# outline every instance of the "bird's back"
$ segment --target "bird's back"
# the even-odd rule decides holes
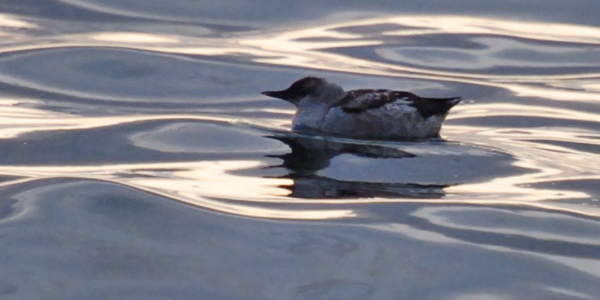
[[[341,106],[347,113],[360,113],[372,109],[378,109],[385,105],[393,103],[401,105],[407,105],[416,108],[419,113],[425,118],[435,115],[447,114],[452,107],[462,100],[460,97],[450,98],[428,98],[420,97],[412,93],[401,91],[386,90],[382,89],[377,90],[369,89],[356,90],[348,91],[345,96],[337,102],[334,106]]]
[[[348,137],[374,139],[409,139],[433,137],[439,136],[441,125],[450,109],[459,102],[462,98],[423,98],[411,93],[401,91],[361,89],[348,91],[345,96],[335,103],[329,110],[323,121],[320,129],[325,132]]]

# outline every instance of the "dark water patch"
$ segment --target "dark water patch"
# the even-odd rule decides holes
[[[241,98],[231,98],[212,101],[212,99],[207,101],[190,99],[185,102],[181,102],[167,98],[144,102],[129,101],[126,97],[119,100],[105,98],[100,95],[71,95],[28,87],[0,82],[0,94],[7,98],[20,99],[35,99],[35,102],[26,101],[15,105],[29,107],[52,112],[58,112],[82,116],[107,116],[145,114],[202,115],[209,114],[216,115],[241,116],[255,118],[292,118],[289,113],[282,115],[272,110],[291,111],[291,105],[283,101],[271,99],[262,99],[259,94],[245,96]]]
[[[9,12],[16,15],[32,17],[38,17],[43,19],[50,18],[65,20],[74,20],[81,21],[81,20],[101,22],[140,21],[140,19],[127,17],[127,18],[117,15],[104,13],[70,5],[61,1],[54,0],[41,2],[34,0],[5,0],[0,3],[0,11]]]
[[[248,157],[260,157],[261,153],[285,151],[285,145],[263,137],[261,132],[237,128],[225,123],[196,121],[168,120],[149,121],[128,123],[107,127],[95,128],[84,130],[74,130],[52,131],[26,134],[16,139],[0,140],[0,146],[3,150],[3,154],[0,158],[0,163],[7,165],[71,165],[75,164],[90,165],[102,163],[145,162],[212,160]]]
[[[365,296],[373,298],[391,298],[399,294],[414,298],[438,298],[450,294],[464,297],[480,293],[516,298],[564,299],[564,295],[554,290],[572,291],[589,296],[598,294],[595,275],[581,266],[582,260],[575,257],[563,261],[558,248],[574,246],[576,257],[584,245],[559,240],[577,239],[581,234],[563,236],[582,229],[590,231],[596,222],[580,220],[557,213],[541,212],[548,222],[561,221],[550,226],[535,226],[537,230],[557,236],[555,241],[544,240],[527,230],[531,216],[526,215],[527,209],[510,210],[480,207],[378,204],[389,219],[364,225],[354,222],[290,222],[236,217],[188,207],[170,199],[115,184],[84,180],[38,180],[20,188],[0,190],[1,198],[15,198],[24,208],[23,217],[4,224],[3,231],[11,233],[4,237],[0,253],[12,259],[1,262],[0,274],[5,292],[19,298],[59,297],[65,299],[99,299],[108,296],[126,298],[130,295],[152,299],[159,295],[177,296],[208,295],[220,299],[303,299],[312,297]],[[511,216],[512,227],[500,221],[506,216]],[[595,236],[586,236],[592,244],[597,242]],[[563,224],[576,224],[565,231]],[[35,287],[30,279],[35,274]]]
[[[279,169],[275,176],[266,172],[261,176],[291,179],[292,183],[281,187],[290,191],[290,197],[311,199],[318,198],[344,199],[381,197],[386,198],[403,198],[438,199],[446,196],[444,188],[469,183],[483,182],[496,178],[531,173],[535,171],[515,166],[515,157],[490,149],[482,148],[466,144],[451,143],[440,141],[407,143],[381,142],[368,143],[348,140],[295,135],[273,137],[289,146],[291,151],[281,155],[268,155],[282,159],[282,164],[269,166],[267,170]],[[256,170],[239,170],[232,174],[261,174]]]
[[[329,168],[317,173],[322,176],[348,181],[385,182],[397,182],[421,184],[425,185],[432,184],[444,184],[453,185],[468,182],[480,182],[509,174],[527,173],[527,170],[516,168],[512,165],[514,158],[508,155],[493,155],[485,156],[463,155],[417,155],[416,157],[399,160],[393,159],[373,159],[356,157],[348,155],[338,157],[333,160]],[[473,166],[489,166],[480,169]]]
[[[424,73],[445,71],[466,76],[470,74],[483,74],[487,77],[497,75],[501,76],[512,75],[518,76],[527,75],[537,75],[542,76],[553,75],[597,73],[600,69],[596,59],[600,54],[600,46],[593,44],[565,42],[543,41],[511,37],[469,34],[470,35],[440,34],[427,34],[411,36],[383,36],[376,38],[381,41],[373,46],[361,46],[334,48],[327,49],[328,52],[346,55],[372,61],[391,62],[407,67],[412,68],[411,71],[420,71]]]
[[[222,86],[224,81],[228,84],[235,84],[235,77],[230,74],[220,79],[219,75],[221,67],[216,66],[201,68],[190,68],[191,62],[185,62],[171,57],[132,50],[102,48],[61,48],[15,54],[0,59],[0,70],[3,74],[15,76],[55,90],[67,92],[72,91],[79,91],[85,94],[102,94],[128,98],[128,101],[145,98],[176,99],[186,95],[195,95],[196,99],[204,95],[210,95],[210,88],[216,85]],[[177,87],[172,86],[172,82],[180,83]],[[200,70],[204,70],[205,77],[201,76]],[[164,80],[169,77],[169,81]]]
[[[598,29],[574,24],[598,24],[594,0],[579,4],[542,1],[484,3],[480,1],[409,1],[405,3],[352,1],[343,6],[312,2],[239,2],[50,0],[43,3],[10,0],[0,3],[0,35],[5,37],[0,55],[1,174],[0,199],[0,257],[11,258],[0,260],[0,295],[17,299],[57,298],[62,299],[166,299],[331,299],[346,298],[391,299],[593,299],[600,294],[597,186],[596,114]],[[393,88],[431,97],[462,96],[465,102],[452,111],[442,133],[450,142],[407,143],[356,141],[350,145],[295,145],[268,137],[277,134],[289,135],[292,107],[260,95],[260,91],[282,88],[303,76],[322,76],[347,88]]]
[[[64,0],[68,3],[88,10],[106,12],[130,17],[143,16],[148,18],[169,19],[182,21],[211,20],[218,23],[232,24],[262,24],[263,26],[277,24],[285,24],[318,20],[331,15],[347,13],[352,17],[397,14],[417,15],[446,14],[450,15],[467,16],[472,15],[495,18],[508,18],[523,20],[554,22],[565,22],[579,24],[598,25],[596,16],[593,12],[600,9],[594,1],[584,1],[586,9],[573,13],[573,6],[566,3],[539,1],[529,1],[525,3],[512,2],[508,5],[467,0],[456,1],[451,4],[435,0],[419,1],[407,1],[398,6],[396,2],[389,0],[372,1],[368,2],[355,0],[345,3],[343,9],[337,3],[326,4],[316,1],[306,1],[291,3],[268,0],[244,4],[231,0],[226,1],[218,4],[192,2],[185,0],[147,3],[142,0],[123,2],[115,0],[106,1],[84,0]],[[33,3],[31,9],[36,9]]]
[[[13,199],[4,199],[0,201],[0,223],[2,223],[2,220],[8,218],[13,215],[16,211],[15,204],[16,206],[17,201]],[[0,233],[0,241],[4,235],[3,233]]]
[[[588,205],[597,207],[600,206],[600,179],[591,179],[579,178],[579,179],[552,181],[540,183],[532,184],[531,187],[536,187],[550,189],[556,189],[558,190],[566,188],[581,191],[589,194],[589,198],[577,201],[572,200],[565,203],[575,203]]]
[[[289,197],[305,199],[345,199],[368,198],[383,198],[434,199],[440,199],[446,196],[444,189],[452,184],[438,184],[396,183],[390,183],[355,181],[349,181],[337,180],[322,176],[313,175],[315,176],[299,176],[289,177],[293,180],[293,184],[280,186],[290,191]]]
[[[572,216],[540,210],[532,210],[517,208],[509,209],[505,211],[493,209],[478,208],[473,210],[456,208],[440,208],[439,210],[426,208],[422,211],[430,210],[433,214],[418,212],[414,215],[425,216],[429,224],[424,223],[417,227],[442,233],[446,236],[481,244],[487,244],[522,250],[558,255],[596,259],[600,257],[600,245],[596,235],[600,222],[595,218],[584,218],[580,216]],[[432,230],[429,226],[440,226],[445,227],[436,230]]]
[[[163,152],[184,153],[271,153],[287,149],[284,145],[271,139],[264,139],[259,132],[232,126],[225,126],[222,124],[200,123],[188,123],[181,122],[159,127],[155,130],[147,130],[142,133],[130,136],[130,141],[135,145],[142,148],[151,149]]]
[[[85,47],[66,47],[13,53],[0,57],[0,73],[9,81],[15,81],[22,85],[48,92],[88,98],[100,98],[107,101],[138,102],[186,102],[199,103],[205,101],[224,101],[220,99],[237,98],[249,95],[259,95],[262,86],[266,86],[269,78],[276,78],[276,73],[259,77],[249,76],[254,71],[252,67],[240,65],[224,64],[198,59],[190,59],[179,56],[137,50],[99,47],[95,48]]]

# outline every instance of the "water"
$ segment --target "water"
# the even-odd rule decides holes
[[[512,1],[493,4],[476,1],[349,2],[343,6],[313,2],[241,2],[52,0],[42,1],[5,0],[0,5],[0,289],[1,299],[597,299],[600,294],[600,63],[599,1]],[[463,102],[452,110],[442,130],[443,140],[412,142],[360,141],[290,133],[291,105],[259,95],[261,91],[283,88],[301,76],[323,76],[348,88],[394,88],[432,97],[463,96]]]

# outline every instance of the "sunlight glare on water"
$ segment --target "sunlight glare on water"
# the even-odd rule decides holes
[[[463,0],[448,2],[429,0],[396,2],[383,0],[336,3],[312,1],[210,1],[76,0],[0,1],[0,256],[11,259],[0,260],[0,299],[471,299],[596,299],[599,294],[600,140],[600,29],[595,12],[600,9],[598,2],[516,1],[497,3]],[[284,89],[303,76],[319,76],[337,83],[347,90],[365,88],[401,90],[432,98],[462,97],[462,102],[450,111],[438,139],[411,141],[360,140],[291,131],[294,106],[260,94],[264,91]]]
[[[538,68],[539,74],[480,73],[488,68],[499,65],[521,68],[524,61],[519,57],[507,57],[509,50],[524,46],[523,51],[559,54],[563,51],[595,51],[599,46],[578,48],[576,44],[597,45],[600,40],[600,30],[594,27],[452,16],[423,16],[386,16],[327,24],[323,23],[313,27],[227,37],[207,38],[180,37],[158,33],[104,32],[80,36],[66,35],[63,40],[56,38],[41,48],[47,50],[31,52],[34,57],[52,49],[68,49],[69,45],[98,48],[118,45],[123,48],[157,52],[170,55],[185,54],[242,58],[255,63],[300,67],[353,74],[399,77],[414,80],[418,89],[427,80],[438,80],[446,83],[447,94],[461,94],[461,85],[472,85],[515,93],[513,97],[541,97],[558,100],[597,103],[597,91],[590,89],[596,83],[590,78],[598,74],[577,71],[593,61],[581,61],[568,65],[574,69],[570,74],[553,74],[552,66],[542,61],[532,66]],[[597,180],[598,154],[547,143],[558,138],[563,143],[598,145],[596,130],[600,119],[594,111],[556,106],[547,101],[527,103],[499,98],[489,100],[466,96],[467,103],[454,109],[443,132],[448,140],[483,146],[489,146],[513,156],[512,169],[526,174],[497,175],[487,180],[461,182],[448,178],[435,183],[445,185],[446,201],[495,204],[517,203],[590,198],[588,193],[576,190],[539,188],[530,185],[573,180]],[[212,171],[211,176],[179,175],[195,173],[194,169],[169,174],[169,180],[118,181],[124,184],[163,193],[177,194],[178,200],[215,209],[209,202],[198,200],[208,197],[254,201],[266,196],[283,203],[292,201],[279,179],[251,176],[230,175],[222,178]],[[116,125],[164,120],[195,120],[232,121],[226,112],[200,115],[164,114],[83,117],[21,106],[29,100],[4,100],[7,104],[2,116],[5,124],[13,124],[2,129],[4,138],[14,138],[26,133],[57,130],[86,130]],[[20,83],[33,88],[68,94],[63,83],[46,78],[42,81],[5,68],[4,76],[9,82],[18,77]],[[520,118],[526,123],[532,115],[550,125],[555,119],[563,123],[569,120],[581,123],[577,129],[561,126],[540,128],[536,126],[486,125],[489,118]],[[443,60],[421,61],[404,56],[414,50],[422,55],[427,51],[462,51],[465,61],[453,66],[452,56]],[[424,44],[418,39],[445,36],[481,45],[476,50],[449,45],[444,48]],[[248,117],[235,117],[235,122],[273,129],[267,121]],[[588,80],[584,86],[562,88],[557,82],[562,78]],[[193,181],[205,181],[214,177],[212,190],[191,188]],[[35,29],[35,25],[4,17],[6,24]],[[223,167],[227,170],[257,169],[263,163],[254,166]],[[263,113],[278,113],[277,109],[263,107]],[[104,98],[122,97],[117,94],[99,95]],[[347,77],[350,85],[357,85],[358,80]],[[411,146],[399,145],[400,149],[411,152]],[[226,189],[234,181],[239,189]],[[166,144],[155,150],[163,151],[171,147]],[[552,85],[540,85],[544,80],[552,81]],[[289,110],[283,109],[285,118],[289,118]],[[53,171],[48,174],[61,174],[62,169]],[[165,134],[179,130],[174,127]],[[354,172],[358,170],[347,169],[343,172]],[[135,167],[144,169],[144,163]],[[552,204],[555,208],[565,204]],[[395,201],[407,201],[401,197]],[[376,197],[366,202],[377,201]]]

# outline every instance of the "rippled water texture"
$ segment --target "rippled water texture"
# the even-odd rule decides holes
[[[442,1],[407,2],[401,10],[394,2],[352,3],[342,10],[334,4],[224,1],[220,5],[182,1],[92,1],[82,0],[26,1],[8,0],[0,5],[0,299],[596,299],[600,293],[600,26],[590,13],[600,5],[587,0],[589,7],[556,3],[503,3],[501,8],[459,0],[451,9]],[[442,129],[442,139],[413,142],[363,141],[291,133],[292,106],[260,95],[261,91],[283,88],[306,75],[325,77],[347,88],[392,88],[432,97],[463,96],[463,102],[452,110]]]

